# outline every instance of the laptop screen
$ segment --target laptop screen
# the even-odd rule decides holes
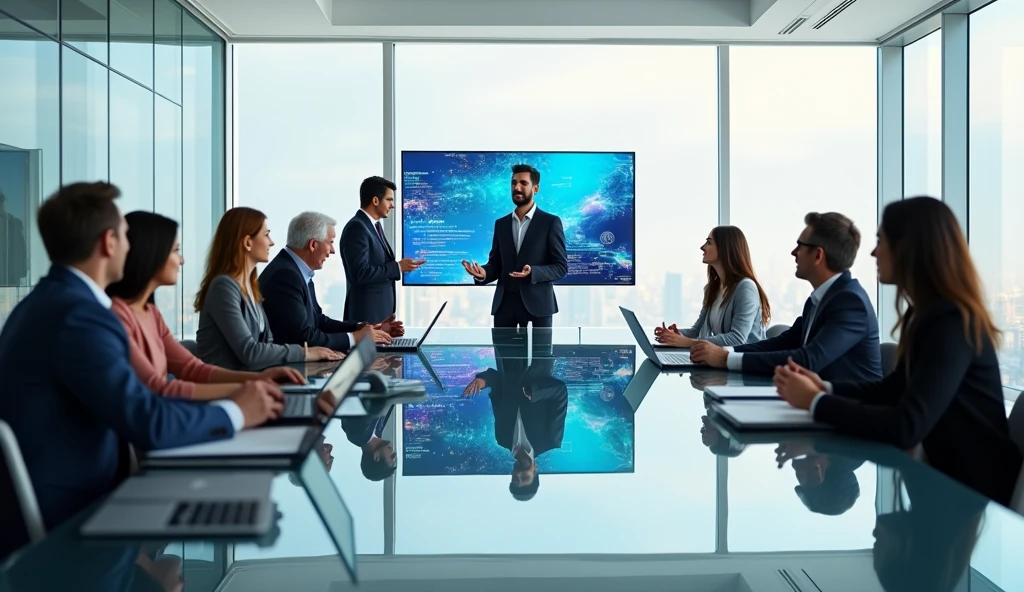
[[[314,506],[327,529],[352,580],[356,582],[357,576],[353,518],[342,498],[327,472],[319,455],[314,453],[309,453],[302,465],[299,476]]]
[[[425,340],[427,336],[445,308],[447,304],[447,301],[445,301],[440,308],[431,322],[417,342],[417,346],[420,346]]]
[[[653,360],[658,360],[657,353],[644,332],[635,314],[630,310],[620,306],[620,309],[630,329],[642,350],[647,356]]]
[[[317,398],[315,412],[319,423],[325,423],[338,410],[342,402],[362,373],[372,361],[376,353],[376,348],[372,339],[365,338],[360,340],[355,348],[351,350],[324,386]]]

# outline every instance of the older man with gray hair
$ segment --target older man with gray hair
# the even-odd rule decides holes
[[[390,335],[368,323],[339,321],[326,316],[318,303],[312,279],[316,271],[321,269],[329,256],[335,253],[336,221],[327,215],[316,212],[303,212],[290,221],[287,233],[287,245],[267,266],[259,277],[259,288],[264,300],[263,305],[275,343],[325,347],[345,353],[360,339],[369,337],[380,343],[390,343]]]

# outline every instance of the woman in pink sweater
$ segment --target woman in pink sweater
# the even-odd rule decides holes
[[[181,256],[177,222],[158,214],[136,211],[125,215],[129,228],[127,235],[130,245],[122,279],[106,289],[112,300],[112,311],[119,317],[128,335],[131,363],[140,379],[152,390],[165,396],[210,400],[228,397],[246,381],[262,380],[305,383],[303,375],[294,368],[278,367],[258,372],[237,372],[203,363],[179,343],[166,324],[154,301],[154,293],[157,287],[176,285],[183,260]]]

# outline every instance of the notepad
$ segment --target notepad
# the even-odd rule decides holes
[[[744,400],[775,400],[780,399],[775,386],[707,386],[704,391],[705,396],[717,401]]]
[[[826,424],[816,422],[809,411],[798,409],[780,399],[775,401],[761,400],[732,401],[714,406],[714,412],[739,430],[785,430],[822,431],[832,429]]]
[[[242,430],[229,439],[149,452],[147,457],[162,459],[203,457],[270,456],[298,454],[305,435],[309,430],[309,426],[281,426]]]

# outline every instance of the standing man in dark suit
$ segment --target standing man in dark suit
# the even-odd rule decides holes
[[[525,327],[531,322],[535,328],[552,326],[552,315],[559,311],[552,284],[567,275],[567,258],[564,233],[560,218],[537,208],[534,197],[539,190],[540,172],[529,164],[519,164],[512,167],[511,192],[515,210],[509,215],[496,220],[491,248],[487,263],[483,266],[463,260],[462,265],[479,286],[498,280],[492,306],[495,327]]]
[[[303,212],[291,220],[288,227],[287,244],[259,275],[259,289],[264,299],[262,304],[276,343],[324,347],[345,353],[360,339],[371,336],[376,342],[388,343],[391,336],[369,324],[335,320],[324,314],[318,303],[312,278],[331,254],[335,253],[336,220],[316,212]]]
[[[415,270],[426,261],[407,258],[397,261],[395,253],[385,236],[381,222],[394,208],[394,192],[397,186],[392,182],[377,175],[364,180],[360,186],[360,209],[343,229],[341,241],[341,254],[348,285],[344,314],[345,320],[360,320],[372,322],[393,321],[396,310],[396,289],[395,282],[401,279],[403,273]],[[402,335],[401,323],[390,322],[393,336]]]
[[[746,373],[773,375],[777,366],[785,365],[790,358],[801,366],[816,372],[826,380],[876,380],[882,377],[881,359],[877,317],[868,295],[849,271],[853,264],[860,244],[860,232],[849,218],[839,213],[809,213],[805,218],[806,226],[791,253],[796,262],[796,277],[808,281],[814,289],[804,306],[802,315],[795,320],[791,328],[775,338],[725,349],[701,340],[691,348],[691,359],[695,362]]]
[[[281,390],[267,381],[247,382],[227,399],[208,403],[163,396],[146,389],[129,362],[129,346],[124,327],[112,311],[105,287],[122,279],[128,249],[127,224],[114,202],[121,192],[108,183],[77,183],[63,187],[40,206],[37,219],[42,242],[53,264],[47,276],[14,308],[0,334],[0,418],[9,424],[18,440],[46,529],[51,530],[112,490],[128,473],[127,443],[144,450],[170,448],[228,438],[241,429],[258,425],[281,412]],[[9,487],[0,487],[0,559],[27,541],[19,506]]]

